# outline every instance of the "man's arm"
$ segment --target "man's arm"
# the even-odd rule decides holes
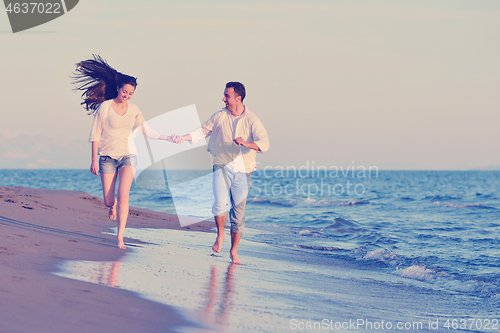
[[[243,139],[242,137],[239,137],[234,140],[234,142],[238,145],[240,145],[257,151],[261,151],[261,150],[256,143],[252,142],[248,142]]]
[[[241,136],[237,138],[233,141],[237,144],[256,151],[261,153],[266,152],[269,148],[269,139],[266,131],[260,120],[255,115],[255,117],[251,126],[251,133],[252,131],[251,139],[254,141],[252,142],[245,141]]]
[[[175,143],[181,144],[186,141],[190,141],[191,143],[195,143],[211,135],[213,129],[217,121],[220,116],[222,111],[218,111],[200,127],[196,129],[185,135],[181,136],[173,135],[172,137]]]

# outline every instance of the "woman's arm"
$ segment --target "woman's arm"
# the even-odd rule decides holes
[[[98,151],[99,141],[92,141],[92,160],[90,170],[92,173],[98,176],[99,176],[99,164]]]
[[[173,140],[172,136],[168,136],[160,133],[152,129],[148,126],[146,122],[144,122],[141,127],[142,127],[142,131],[144,135],[150,139],[155,140],[165,140],[171,142],[173,142]]]
[[[142,131],[144,135],[150,139],[155,140],[163,140],[171,142],[173,142],[173,137],[162,134],[149,127],[147,123],[142,115],[142,113],[139,113],[136,117],[136,122],[134,126],[135,129],[137,126],[141,126]]]
[[[160,134],[158,138],[158,140],[165,140],[171,142],[173,142],[173,138],[172,136],[168,136],[163,134]]]

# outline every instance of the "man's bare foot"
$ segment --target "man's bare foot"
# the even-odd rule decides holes
[[[221,251],[222,247],[222,244],[224,240],[224,237],[222,236],[217,236],[216,240],[212,247],[212,250],[217,253]]]
[[[123,241],[124,240],[118,240],[118,245],[116,246],[120,249],[126,249],[126,247]]]
[[[116,220],[117,216],[116,207],[116,202],[111,208],[110,206],[109,213],[109,219],[112,220]]]
[[[240,264],[240,265],[242,264],[239,260],[237,255],[236,254],[232,255],[234,254],[230,254],[230,258],[231,258],[233,264]]]

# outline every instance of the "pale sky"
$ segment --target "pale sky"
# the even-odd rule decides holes
[[[369,1],[247,1],[81,0],[74,9],[57,19],[24,32],[12,34],[5,10],[0,15],[0,110],[0,168],[89,168],[91,145],[87,142],[92,120],[80,105],[80,94],[73,93],[70,76],[77,62],[99,54],[118,70],[138,78],[138,87],[132,100],[148,119],[194,103],[203,122],[221,108],[224,86],[227,81],[242,81],[247,89],[246,106],[261,118],[269,133],[272,149],[258,157],[261,166],[302,166],[308,163],[320,166],[376,166],[381,169],[458,170],[500,165],[500,1],[495,0]]]

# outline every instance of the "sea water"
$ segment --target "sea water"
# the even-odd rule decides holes
[[[61,263],[61,275],[136,291],[148,298],[178,307],[200,325],[198,330],[213,329],[230,332],[251,331],[275,332],[316,331],[480,331],[489,332],[499,330],[500,286],[500,259],[497,251],[500,227],[500,172],[484,171],[379,171],[356,173],[263,170],[254,173],[247,206],[246,227],[239,253],[245,265],[235,267],[229,264],[227,249],[215,257],[211,256],[210,247],[213,242],[213,234],[166,230],[127,229],[127,236],[157,244],[135,249],[122,263],[99,263],[71,262]],[[1,170],[0,185],[85,191],[102,197],[100,179],[83,170]],[[174,203],[161,173],[151,174],[154,186],[134,183],[131,190],[131,205],[175,214],[179,201]],[[197,171],[178,171],[191,174],[194,179]],[[169,286],[184,286],[173,290]]]

